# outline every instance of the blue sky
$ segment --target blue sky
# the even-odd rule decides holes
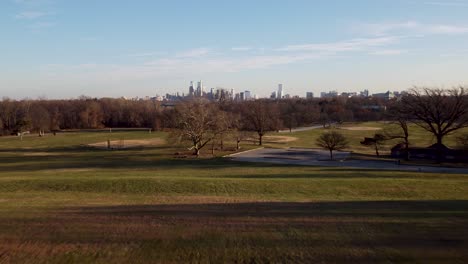
[[[450,87],[456,85],[468,85],[468,1],[462,0],[369,0],[330,0],[326,1],[298,0],[281,1],[275,0],[238,1],[218,0],[125,1],[121,0],[86,0],[74,1],[44,0],[0,0],[0,95],[15,98],[31,97],[67,98],[85,95],[100,97],[141,96],[179,92],[186,92],[190,80],[203,80],[208,88],[215,87],[233,88],[237,91],[248,90],[265,97],[276,88],[278,83],[283,83],[286,93],[304,96],[307,91],[357,91],[368,89],[372,92],[391,90],[403,90],[413,86],[429,86]]]

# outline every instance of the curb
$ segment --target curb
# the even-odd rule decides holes
[[[233,154],[229,154],[222,157],[233,157],[241,154],[250,152],[262,149],[264,149],[264,147],[260,147],[258,148],[252,149],[240,152],[235,153]]]

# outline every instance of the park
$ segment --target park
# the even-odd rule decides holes
[[[172,143],[171,133],[156,131],[115,131],[90,131],[34,135],[0,137],[0,261],[7,263],[149,263],[225,262],[236,263],[298,262],[305,263],[330,262],[441,262],[462,263],[467,260],[468,228],[468,175],[462,166],[459,172],[434,173],[423,171],[325,166],[318,161],[310,165],[264,161],[245,162],[230,156],[235,153],[247,153],[259,150],[258,141],[244,139],[238,151],[236,139],[225,139],[225,151],[217,148],[213,155],[209,146],[197,157],[182,143]],[[344,123],[340,127],[308,129],[281,133],[271,132],[264,136],[263,149],[282,151],[298,148],[305,151],[317,149],[316,140],[321,134],[330,130],[339,131],[349,139],[349,145],[343,152],[352,152],[347,159],[354,160],[374,157],[373,149],[359,143],[364,138],[387,126],[384,121],[359,123]],[[434,141],[421,129],[413,125],[410,139],[415,145],[428,146]],[[414,163],[400,166],[441,167],[441,164],[422,164]],[[456,146],[456,135],[449,135],[445,143],[449,146]],[[381,152],[387,157],[391,146],[382,147]],[[108,150],[106,141],[119,147]],[[394,160],[384,161],[394,165]]]

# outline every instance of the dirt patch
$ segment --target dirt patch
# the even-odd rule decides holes
[[[115,148],[119,149],[132,148],[138,147],[159,146],[165,144],[165,140],[158,138],[154,138],[156,139],[140,140],[116,140],[110,141],[110,147],[115,149]],[[108,147],[108,141],[103,141],[105,142],[100,142],[87,145],[89,146],[99,148],[107,149]]]
[[[375,131],[380,130],[383,128],[373,127],[360,127],[357,126],[353,127],[341,127],[340,129],[348,130],[353,131]]]
[[[296,137],[286,136],[265,136],[264,138],[265,142],[272,143],[286,143],[294,141],[298,140],[297,139]]]

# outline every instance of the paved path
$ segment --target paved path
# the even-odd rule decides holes
[[[324,127],[321,125],[315,125],[317,126],[313,126],[305,127],[295,128],[290,131],[289,129],[285,130],[280,130],[279,133],[283,133],[298,132],[311,130],[318,129]]]
[[[327,151],[316,149],[300,149],[296,148],[282,149],[262,148],[230,155],[229,157],[236,161],[253,162],[260,162],[284,164],[316,166],[339,167],[386,170],[423,172],[442,173],[453,173],[468,174],[468,168],[456,168],[440,167],[426,166],[404,165],[399,165],[394,162],[389,161],[357,160],[349,159],[350,152],[334,152],[334,161],[329,161],[329,152]]]

